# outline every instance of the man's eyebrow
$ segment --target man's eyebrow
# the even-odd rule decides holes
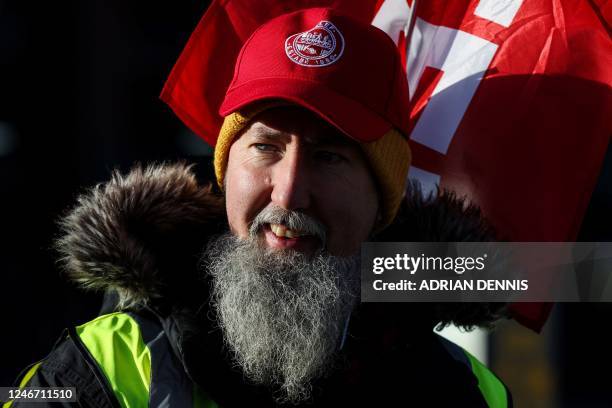
[[[279,141],[286,141],[291,138],[287,133],[281,132],[269,129],[269,128],[256,127],[252,129],[251,137],[262,140]]]

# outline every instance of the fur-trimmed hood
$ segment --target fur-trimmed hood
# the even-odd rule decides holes
[[[201,303],[202,293],[207,287],[198,270],[199,257],[209,238],[228,229],[223,198],[210,186],[199,185],[190,165],[179,163],[134,167],[126,176],[114,171],[110,181],[96,186],[80,196],[76,205],[60,221],[60,235],[55,245],[60,255],[60,263],[69,278],[84,288],[99,291],[115,291],[119,296],[119,308],[126,309],[147,305],[166,305],[177,302],[189,305],[190,301]],[[493,239],[492,231],[483,218],[479,209],[448,192],[443,192],[434,198],[424,196],[416,184],[410,184],[407,195],[393,224],[375,238],[379,241],[483,241]],[[493,319],[472,318],[461,320],[454,306],[453,316],[440,316],[442,322],[456,321],[461,324],[485,324]]]

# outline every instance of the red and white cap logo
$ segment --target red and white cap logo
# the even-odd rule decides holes
[[[321,67],[331,65],[341,57],[344,50],[344,39],[341,33],[335,25],[328,21],[320,21],[317,25],[310,30],[292,35],[285,40],[285,51],[287,56],[296,64],[307,67]]]

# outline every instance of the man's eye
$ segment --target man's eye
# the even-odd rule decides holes
[[[269,152],[273,152],[277,151],[277,147],[271,144],[256,143],[252,145],[256,150],[260,152],[264,152],[268,153]]]
[[[334,164],[341,163],[346,161],[346,158],[342,155],[334,152],[326,151],[319,151],[315,152],[315,158],[320,161],[327,164]]]

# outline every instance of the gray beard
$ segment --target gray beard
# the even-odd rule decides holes
[[[228,233],[211,243],[205,253],[207,271],[213,278],[213,306],[216,311],[218,323],[223,332],[226,343],[247,378],[256,383],[271,386],[276,390],[275,397],[279,402],[297,403],[311,398],[312,380],[325,375],[333,365],[334,355],[339,346],[346,322],[359,297],[359,256],[340,258],[321,252],[309,257],[295,251],[271,251],[261,245],[256,238],[239,239]]]

